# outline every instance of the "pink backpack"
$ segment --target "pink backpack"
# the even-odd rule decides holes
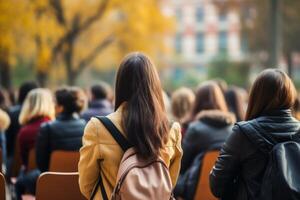
[[[117,183],[115,188],[110,199],[115,200],[175,200],[172,193],[173,188],[168,168],[163,160],[159,157],[151,159],[146,160],[141,158],[136,152],[134,148],[129,144],[127,140],[107,117],[99,117],[98,118],[103,124],[111,134],[124,151],[124,154],[120,164],[118,173],[117,178]],[[108,200],[102,180],[101,175],[98,181],[101,191],[103,200]],[[92,200],[96,192],[96,188],[92,195]]]

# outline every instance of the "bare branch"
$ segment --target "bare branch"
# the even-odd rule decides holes
[[[53,57],[55,58],[59,52],[62,48],[65,42],[66,42],[71,39],[74,40],[80,35],[80,33],[89,28],[94,22],[102,17],[106,8],[108,4],[108,0],[104,0],[103,3],[101,3],[95,14],[86,19],[82,24],[77,26],[77,27],[70,30],[63,36],[59,39],[56,45],[54,46],[53,51]],[[57,0],[53,0],[51,1],[55,1]]]
[[[64,16],[64,12],[61,2],[61,0],[49,0],[50,5],[51,5],[54,10],[55,16],[57,19],[57,20],[61,25],[65,26],[66,24],[65,18]]]
[[[110,36],[105,39],[105,40],[100,43],[94,49],[88,56],[81,61],[75,69],[76,69],[76,73],[78,74],[82,72],[84,68],[88,65],[98,56],[101,51],[111,44],[114,40],[114,36]]]

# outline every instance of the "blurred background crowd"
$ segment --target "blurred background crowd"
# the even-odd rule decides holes
[[[78,151],[81,146],[81,139],[86,122],[94,115],[106,115],[114,111],[113,81],[118,63],[124,55],[132,51],[142,51],[149,55],[156,63],[164,90],[164,98],[170,120],[179,121],[182,127],[183,144],[193,142],[184,139],[185,134],[194,132],[218,130],[220,134],[214,134],[214,138],[205,138],[203,144],[198,143],[199,149],[187,149],[182,164],[181,174],[189,168],[196,152],[214,148],[220,148],[234,123],[244,119],[249,89],[256,74],[269,66],[280,68],[287,72],[299,90],[300,84],[300,46],[299,39],[300,1],[292,0],[152,0],[19,0],[0,0],[0,132],[1,147],[4,164],[3,168],[8,182],[17,185],[12,193],[18,197],[26,191],[34,194],[35,181],[40,173],[48,170],[51,152],[58,149]],[[30,151],[37,148],[37,167],[33,170],[29,170],[28,162]],[[293,115],[300,120],[300,102],[299,97],[293,109]],[[20,158],[22,166],[21,172],[15,169],[16,157]]]

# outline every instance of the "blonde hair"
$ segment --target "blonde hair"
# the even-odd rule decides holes
[[[191,111],[195,100],[195,95],[192,90],[188,88],[183,87],[178,89],[172,94],[171,102],[172,110],[173,115],[179,120],[181,120],[189,114],[190,114]]]
[[[1,109],[0,110],[0,131],[4,131],[9,127],[10,123],[10,119],[7,113]]]
[[[23,125],[27,123],[34,118],[39,117],[49,117],[50,119],[54,119],[55,115],[55,106],[52,94],[51,93],[48,89],[43,89],[39,88],[33,90],[29,92],[22,107],[22,109],[19,117],[19,121],[21,125]]]

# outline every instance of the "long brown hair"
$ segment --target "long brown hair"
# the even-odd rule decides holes
[[[159,149],[167,142],[169,131],[169,123],[167,117],[163,100],[161,83],[155,67],[151,60],[144,54],[136,52],[137,53],[132,53],[126,56],[121,63],[116,77],[115,100],[115,109],[118,109],[122,103],[126,102],[122,118],[122,125],[127,135],[129,141],[137,150],[142,157],[146,158],[156,156],[159,154]]]
[[[294,104],[296,96],[296,91],[294,85],[291,80],[286,73],[278,69],[266,69],[259,74],[254,83],[251,89],[250,93],[248,106],[246,114],[246,120],[250,120],[259,117],[262,113],[267,113],[273,110],[284,109],[290,109]]]
[[[228,110],[224,96],[221,89],[220,88],[215,81],[207,81],[200,84],[200,85],[196,91],[196,97],[194,107],[192,113],[192,118],[196,118],[195,117],[200,111],[205,110],[220,110],[225,112],[228,111]]]

